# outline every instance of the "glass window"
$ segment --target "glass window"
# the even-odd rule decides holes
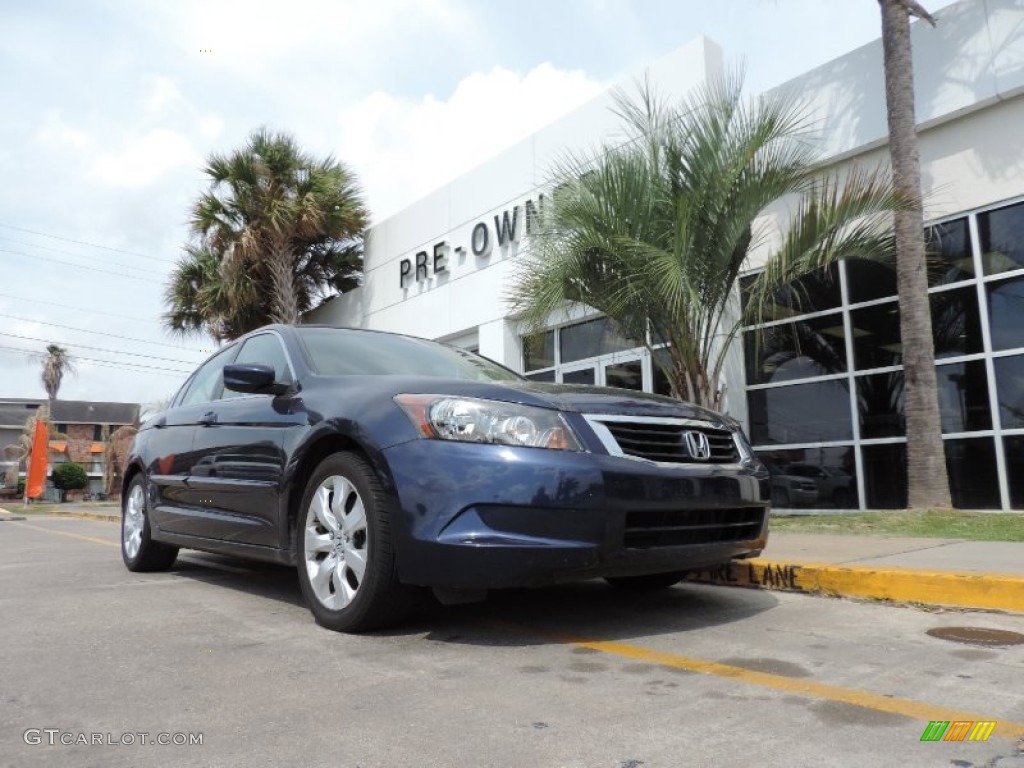
[[[847,371],[844,328],[842,313],[769,327],[761,330],[759,339],[755,331],[744,332],[747,380],[751,384],[777,382]]]
[[[1003,438],[1004,444],[1011,507],[1016,510],[1024,510],[1024,436],[1019,435],[1015,436],[1007,436]]]
[[[222,386],[222,368],[231,361],[239,347],[234,345],[216,355],[200,367],[193,377],[178,404],[180,406],[209,402],[220,397]]]
[[[1024,267],[1024,203],[1018,203],[978,215],[979,235],[985,274],[996,274]]]
[[[838,265],[833,264],[828,270],[818,272],[795,281],[777,291],[771,306],[764,308],[764,320],[772,320],[838,308],[841,304],[841,292]],[[753,282],[751,277],[746,284],[740,284],[748,290],[743,298],[744,310],[749,303],[749,289]]]
[[[642,367],[640,360],[604,366],[606,386],[635,390],[643,390]]]
[[[482,381],[509,381],[522,380],[520,375],[488,359],[458,348],[414,337],[349,329],[305,326],[296,329],[309,363],[315,372],[324,375],[412,375]]]
[[[899,436],[905,435],[904,396],[904,376],[902,371],[890,372],[857,377],[858,411],[861,437],[866,439]]]
[[[987,284],[988,295],[991,337],[993,350],[1000,350],[1024,347],[1024,277]]]
[[[855,365],[858,370],[862,370],[899,364],[902,356],[902,347],[900,337],[898,305],[895,301],[851,311],[851,326],[853,337]]]
[[[559,332],[561,360],[562,364],[610,353],[641,347],[641,343],[628,339],[621,333],[616,325],[606,317],[561,328]]]
[[[864,474],[866,505],[867,509],[902,509],[907,507],[907,486],[906,445],[902,443],[862,446],[862,466]]]
[[[550,330],[540,333],[523,337],[524,370],[528,371],[550,367],[555,364],[554,355],[554,331]]]
[[[545,382],[555,382],[555,373],[554,369],[550,369],[550,370],[528,374],[524,377],[529,380]]]
[[[758,445],[834,441],[852,438],[849,397],[846,379],[747,391],[752,440]]]
[[[987,374],[984,361],[979,360],[937,366],[938,395],[942,429],[944,433],[985,430],[991,428],[991,413],[989,401]]]
[[[275,374],[275,381],[282,383],[291,383],[293,379],[284,349],[280,340],[277,336],[271,333],[266,333],[249,338],[244,344],[233,362],[239,364],[260,364],[273,366]],[[241,393],[230,393],[236,396]]]
[[[768,468],[771,475],[771,492],[773,505],[783,508],[801,507],[847,509],[858,508],[854,455],[852,447],[818,448],[759,451],[758,455]]]
[[[579,370],[571,371],[562,373],[562,383],[569,384],[595,385],[595,368],[585,368]]]
[[[931,307],[935,356],[939,358],[978,353],[983,352],[983,345],[977,301],[977,294],[974,286],[932,293],[929,298]]]
[[[851,259],[846,261],[846,271],[849,299],[851,303],[856,303],[889,297],[897,295],[897,280],[894,268],[888,264],[866,259]]]
[[[962,218],[956,220],[931,226],[925,229],[925,237],[928,262],[928,284],[932,286],[961,281],[974,276],[974,268],[968,228],[967,219]]]
[[[994,439],[989,437],[945,441],[946,461],[953,506],[960,509],[998,509],[1000,505],[1000,495],[996,464]]]
[[[670,355],[668,349],[662,348],[653,351],[652,356],[653,392],[668,397],[672,397],[671,385],[668,376],[665,372],[664,368],[671,368],[672,366]]]
[[[103,426],[99,424],[95,424],[93,427],[93,434],[92,439],[94,442],[103,441]]]
[[[1001,423],[1003,429],[1024,428],[1024,355],[994,359],[994,366]]]

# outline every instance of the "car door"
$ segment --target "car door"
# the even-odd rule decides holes
[[[239,347],[233,345],[207,360],[189,379],[164,413],[156,417],[151,428],[146,430],[145,450],[146,470],[152,494],[152,520],[159,530],[177,533],[190,533],[193,514],[187,492],[187,481],[196,458],[192,448],[196,426],[201,416],[209,411],[210,402],[220,394],[223,366],[232,360]]]
[[[195,431],[193,445],[194,462],[188,480],[185,496],[198,513],[195,535],[245,544],[276,547],[280,545],[279,515],[285,459],[283,447],[285,430],[300,423],[300,416],[288,413],[289,395],[246,394],[224,390],[219,399],[209,403]],[[294,373],[281,339],[276,332],[270,331],[246,338],[233,362],[266,364],[274,368],[276,382],[294,383]]]

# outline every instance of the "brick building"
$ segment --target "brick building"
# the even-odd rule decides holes
[[[91,494],[103,493],[104,459],[107,437],[123,426],[138,427],[140,406],[133,403],[75,401],[57,400],[53,403],[51,418],[56,431],[66,436],[66,440],[51,440],[50,445],[50,473],[59,463],[74,462],[84,467],[89,477],[89,485],[85,492]]]

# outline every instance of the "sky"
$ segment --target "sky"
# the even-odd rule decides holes
[[[622,80],[642,76],[644,65],[703,34],[723,47],[727,63],[745,66],[747,89],[757,94],[879,37],[880,18],[876,0],[519,0],[501,3],[484,0],[174,0],[87,0],[0,4],[0,343],[0,397],[43,398],[40,357],[49,342],[66,347],[79,362],[58,393],[62,399],[107,400],[153,404],[169,398],[214,345],[210,338],[175,338],[162,327],[164,285],[189,236],[188,211],[205,190],[203,162],[212,152],[232,152],[259,126],[291,133],[309,153],[334,156],[356,172],[374,221],[382,220]]]

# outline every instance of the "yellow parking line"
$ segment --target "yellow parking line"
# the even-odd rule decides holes
[[[51,534],[64,536],[107,546],[120,547],[120,543],[111,541],[69,532],[50,529],[26,523],[11,521],[10,525],[31,529],[44,532]]]
[[[907,699],[886,696],[856,689],[746,669],[713,661],[680,655],[613,641],[590,640],[506,623],[489,621],[487,626],[517,633],[536,636],[579,647],[658,665],[725,678],[776,690],[843,703],[926,721],[990,721],[995,719],[990,715],[967,712]],[[992,734],[1010,740],[1024,738],[1024,723],[999,720]]]

